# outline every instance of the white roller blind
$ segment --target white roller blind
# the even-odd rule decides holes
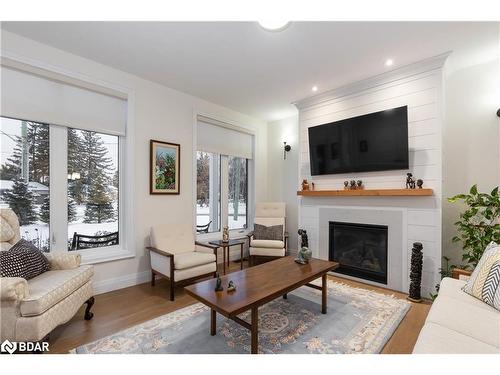
[[[247,132],[243,129],[240,131],[230,127],[230,126],[216,120],[212,120],[204,117],[198,117],[197,126],[197,150],[202,151],[240,157],[248,159],[253,159],[253,135]]]
[[[3,116],[58,125],[116,135],[125,135],[126,131],[127,104],[126,100],[72,85],[33,74],[1,66],[1,115]]]

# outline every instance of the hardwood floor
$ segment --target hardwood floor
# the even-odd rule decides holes
[[[176,296],[173,302],[169,300],[167,283],[163,280],[158,280],[155,287],[151,287],[149,283],[142,284],[103,294],[96,296],[93,309],[94,317],[90,322],[83,319],[84,308],[81,308],[74,318],[66,324],[55,329],[50,335],[50,353],[65,353],[78,346],[85,344],[127,328],[197,302],[185,293],[181,287],[176,290]],[[408,313],[384,348],[382,353],[391,354],[403,354],[411,352],[430,308],[430,302],[426,301],[419,304],[413,303]],[[406,298],[406,294],[332,276],[328,276],[329,279],[342,282],[349,285],[376,291],[385,294],[393,294],[399,298]],[[231,263],[230,270],[235,271],[239,270],[239,263]]]

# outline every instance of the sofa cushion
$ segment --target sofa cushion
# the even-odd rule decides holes
[[[36,248],[33,244],[23,239],[22,239],[13,246],[9,250],[0,252],[0,277],[21,277],[28,280],[50,270],[50,264],[41,251]]]
[[[488,344],[456,331],[432,322],[428,322],[423,326],[413,350],[414,354],[496,354],[500,353],[500,349],[494,346]]]
[[[20,303],[21,316],[35,316],[41,314],[71,294],[76,290],[89,281],[93,275],[93,266],[83,266],[74,269],[51,271],[46,272],[28,281],[29,297]]]
[[[251,247],[270,248],[284,248],[284,243],[283,241],[271,240],[264,240],[252,239],[250,245]]]
[[[215,265],[215,256],[212,252],[212,254],[200,252],[185,252],[187,253],[182,253],[174,255],[174,266],[176,270],[180,270],[202,265],[212,263],[212,261]]]
[[[483,309],[466,302],[446,296],[440,295],[434,302],[426,320],[426,324],[431,322],[461,333],[462,334],[496,347],[500,347],[500,313],[493,309],[491,311]]]
[[[257,240],[264,240],[283,241],[283,225],[277,225],[267,226],[255,223],[254,226],[253,237]]]
[[[285,254],[285,249],[283,248],[264,248],[250,247],[249,249],[249,253],[250,255],[261,256],[284,256]]]
[[[463,289],[465,292],[492,306],[498,310],[500,310],[500,245],[493,242],[488,245],[478,264],[467,283]]]
[[[466,282],[462,280],[458,280],[450,277],[446,277],[441,281],[439,291],[439,296],[444,296],[452,298],[482,309],[494,312],[496,311],[493,307],[464,292],[462,289]]]

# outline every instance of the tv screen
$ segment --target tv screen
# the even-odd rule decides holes
[[[309,146],[311,174],[318,175],[388,170],[405,169],[409,168],[407,106],[405,106],[360,116],[309,128]]]

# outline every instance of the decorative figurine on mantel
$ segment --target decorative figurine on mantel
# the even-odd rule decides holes
[[[217,277],[215,289],[216,292],[221,291],[223,291],[222,282],[221,278],[220,277],[219,273],[217,273],[216,276]]]
[[[344,189],[347,190],[349,189],[349,181],[345,180],[347,181],[344,181]]]
[[[224,226],[223,229],[222,242],[226,243],[229,242],[229,230],[228,226]]]
[[[308,179],[304,179],[302,182],[301,186],[303,191],[305,191],[309,190],[309,184],[307,180]]]
[[[419,189],[422,189],[423,185],[423,180],[421,179],[417,179],[416,183]]]
[[[228,292],[232,292],[236,290],[236,287],[233,281],[231,279],[228,284],[227,291]]]
[[[312,252],[308,247],[308,236],[306,230],[300,229],[299,228],[298,233],[301,237],[301,247],[298,253],[297,257],[294,261],[297,263],[301,264],[305,264],[309,263],[309,262],[312,257]]]
[[[362,180],[357,180],[356,183],[357,186],[355,187],[360,190],[364,188]]]
[[[407,173],[406,182],[406,188],[409,189],[415,189],[416,185],[415,183],[416,183],[415,179],[412,174],[413,173]]]
[[[411,259],[410,276],[410,280],[409,295],[407,299],[413,302],[417,302],[418,303],[422,301],[421,294],[421,283],[423,260],[423,252],[422,254],[423,245],[416,241],[413,245]]]
[[[351,190],[355,190],[356,188],[356,182],[355,180],[351,180],[350,183],[350,188]]]

